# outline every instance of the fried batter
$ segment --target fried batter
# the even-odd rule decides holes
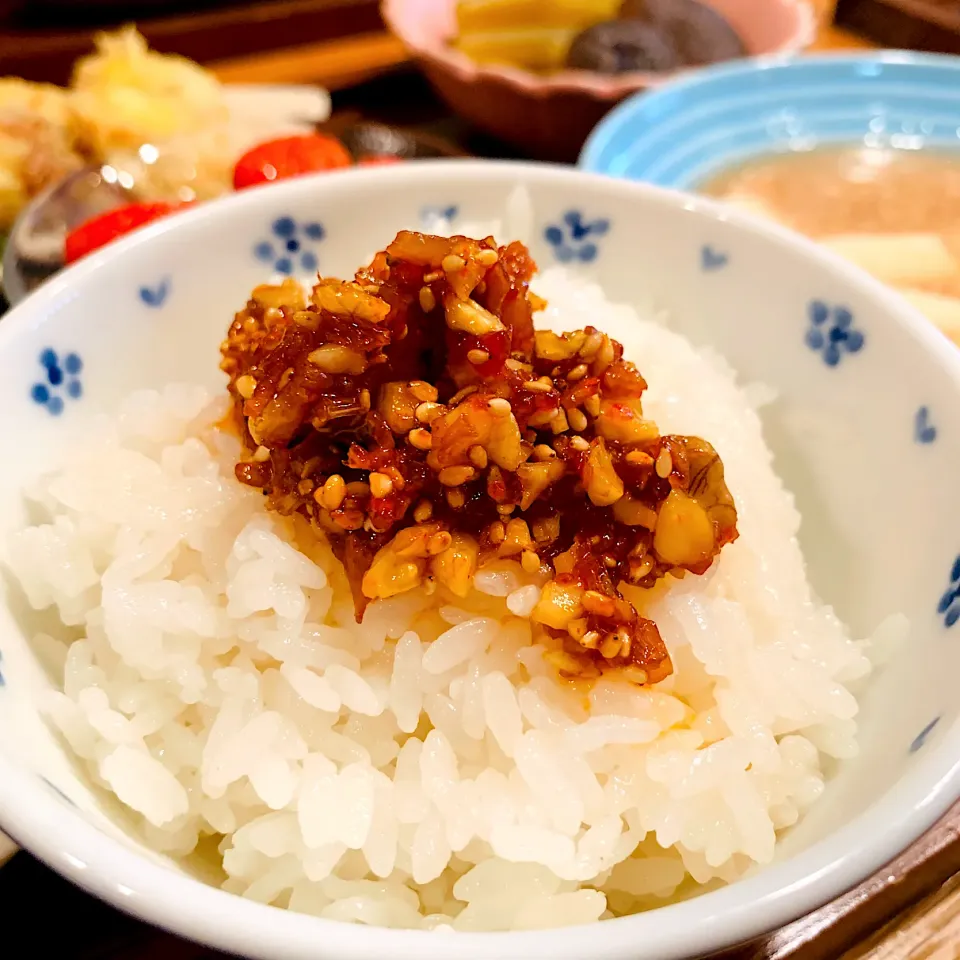
[[[662,436],[640,406],[646,383],[619,343],[592,327],[563,335],[533,329],[533,312],[544,305],[528,288],[536,267],[525,246],[403,232],[350,282],[321,278],[308,297],[294,281],[258,288],[235,319],[220,350],[247,453],[235,469],[239,481],[263,490],[268,507],[282,514],[301,513],[329,537],[348,574],[359,619],[367,602],[419,587],[466,596],[475,570],[497,558],[512,558],[547,581],[532,617],[563,643],[553,660],[564,675],[596,677],[602,668],[619,667],[634,683],[656,683],[672,673],[670,658],[655,623],[642,617],[620,591],[622,583],[649,588],[665,575],[703,574],[724,545],[737,538],[737,514],[717,451],[699,437]]]

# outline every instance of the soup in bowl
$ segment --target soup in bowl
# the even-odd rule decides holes
[[[960,342],[960,263],[956,216],[960,195],[960,152],[957,141],[960,107],[952,93],[960,63],[955,57],[891,52],[806,57],[801,60],[766,59],[703,71],[641,100],[633,100],[597,128],[581,157],[581,166],[663,185],[699,191],[808,235],[895,288],[955,342]]]
[[[0,329],[0,351],[18,373],[1,384],[17,452],[0,483],[7,592],[1,614],[0,826],[57,870],[108,901],[188,937],[249,957],[333,957],[503,957],[687,957],[712,952],[793,919],[867,876],[928,828],[959,795],[951,633],[960,614],[957,532],[950,526],[960,361],[919,316],[866,275],[800,237],[699,198],[554,168],[445,161],[299,179],[180,213],[90,255],[15,308]]]

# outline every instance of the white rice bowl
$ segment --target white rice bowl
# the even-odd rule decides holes
[[[144,842],[246,898],[332,919],[399,927],[517,930],[590,922],[663,904],[772,861],[779,832],[793,825],[822,793],[828,763],[855,755],[857,702],[850,688],[870,671],[867,650],[812,593],[796,536],[801,518],[775,472],[755,408],[764,391],[739,388],[729,367],[631,308],[608,304],[600,289],[554,268],[534,284],[551,305],[538,322],[565,331],[594,323],[621,341],[649,383],[644,410],[664,431],[704,436],[719,450],[738,509],[740,536],[703,577],[668,578],[641,612],[657,621],[676,673],[652,689],[605,678],[588,690],[559,681],[527,616],[538,596],[538,581],[510,562],[480,572],[467,600],[415,592],[372,604],[358,626],[346,580],[330,549],[299,526],[266,512],[262,496],[233,479],[240,442],[217,428],[228,399],[188,385],[135,394],[30,498],[47,519],[14,535],[15,575],[35,609],[55,607],[65,627],[61,636],[35,638],[58,688],[45,705],[47,715],[94,783],[121,801],[130,827]]]

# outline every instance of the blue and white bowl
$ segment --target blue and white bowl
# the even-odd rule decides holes
[[[960,356],[915,313],[873,280],[799,237],[694,197],[557,168],[476,162],[444,162],[324,175],[246,192],[154,224],[69,268],[13,310],[0,325],[0,405],[7,419],[5,468],[0,473],[0,535],[25,522],[21,492],[103,410],[135,389],[188,380],[222,389],[217,350],[230,318],[255,284],[302,266],[347,276],[396,230],[433,219],[474,220],[525,218],[534,254],[543,267],[559,261],[595,277],[612,299],[662,307],[677,331],[722,353],[746,381],[760,381],[777,391],[765,425],[778,465],[804,517],[802,536],[814,586],[860,636],[891,614],[902,611],[912,624],[908,644],[893,652],[862,698],[860,755],[837,771],[824,799],[790,835],[775,863],[725,888],[647,914],[564,930],[497,934],[445,934],[370,928],[279,911],[204,885],[129,838],[115,810],[84,782],[40,717],[38,702],[48,683],[29,645],[22,611],[9,594],[0,609],[0,826],[64,876],[122,909],[228,952],[277,960],[446,959],[453,952],[467,960],[671,960],[708,954],[783,924],[848,890],[916,839],[960,796],[960,705],[954,683],[960,667],[960,532],[953,467],[960,458]],[[517,186],[528,188],[530,205],[518,200]]]
[[[854,54],[760,58],[711,67],[623,102],[596,127],[580,154],[579,166],[585,170],[682,189],[694,189],[723,171],[761,155],[807,151],[822,146],[857,145],[908,150],[960,150],[960,58],[895,51]]]

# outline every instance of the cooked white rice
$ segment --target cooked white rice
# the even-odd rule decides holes
[[[96,783],[127,805],[145,843],[175,858],[216,858],[224,888],[252,899],[328,918],[394,926],[467,930],[522,929],[585,922],[646,908],[771,860],[778,832],[794,824],[823,791],[822,760],[854,755],[857,703],[847,687],[870,669],[863,647],[811,593],[796,535],[800,519],[774,470],[751,399],[724,364],[628,308],[607,304],[600,290],[554,269],[536,285],[551,304],[544,321],[563,330],[596,323],[623,342],[650,384],[644,407],[665,431],[701,435],[717,446],[739,511],[740,537],[706,575],[663,583],[643,611],[659,624],[677,671],[650,690],[603,678],[589,691],[562,684],[547,665],[527,618],[539,588],[515,563],[481,572],[467,602],[413,593],[373,604],[358,627],[342,572],[324,544],[299,550],[292,526],[265,511],[261,496],[233,480],[238,441],[214,428],[226,402],[190,386],[140,393],[35,496],[50,518],[14,537],[15,572],[34,608],[57,607],[65,637],[37,639],[63,680],[47,704],[50,719]]]

